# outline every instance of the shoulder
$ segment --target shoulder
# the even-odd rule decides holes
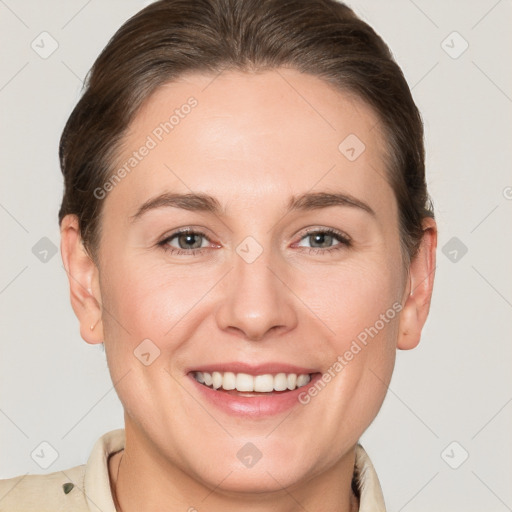
[[[0,480],[0,512],[116,512],[111,493],[108,466],[108,459],[110,455],[124,448],[125,440],[125,434],[124,429],[117,429],[104,434],[96,441],[89,456],[87,463],[63,470],[41,475],[24,474],[13,478]]]
[[[71,468],[47,474],[35,475],[27,474],[7,479],[0,480],[0,512],[54,512],[68,510],[75,512],[89,511],[83,491],[86,464]]]

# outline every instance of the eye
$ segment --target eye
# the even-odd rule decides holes
[[[309,250],[306,252],[317,253],[327,253],[349,247],[351,244],[350,238],[342,233],[329,228],[330,229],[320,229],[309,231],[302,237],[300,242],[296,245],[299,247],[304,247]],[[309,242],[311,244],[309,247],[304,245],[303,241]]]
[[[187,228],[176,232],[167,237],[157,244],[165,250],[175,254],[195,255],[209,246],[208,242],[210,242],[208,238],[204,233]]]
[[[300,247],[308,253],[319,254],[331,253],[351,246],[351,239],[346,235],[331,228],[311,230],[305,233],[301,238],[299,243],[295,244],[296,247]],[[211,247],[212,243],[205,233],[188,228],[185,228],[174,233],[156,244],[164,250],[177,255],[182,255],[193,256],[201,253],[209,247]],[[311,243],[309,247],[303,241]]]

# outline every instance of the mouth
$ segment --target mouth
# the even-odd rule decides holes
[[[251,397],[280,394],[294,391],[305,386],[310,383],[315,374],[311,373],[287,373],[283,372],[252,375],[247,373],[240,373],[217,371],[208,372],[204,371],[194,371],[190,374],[199,384],[216,391],[238,396]]]
[[[322,375],[317,368],[298,366],[280,362],[269,362],[254,364],[237,361],[232,361],[188,368],[186,373],[193,385],[195,396],[198,400],[211,405],[233,417],[243,417],[255,420],[262,419],[285,412],[293,408],[300,408],[305,411],[299,397],[307,392],[308,388],[315,385]]]

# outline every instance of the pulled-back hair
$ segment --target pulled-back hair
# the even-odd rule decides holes
[[[357,17],[349,7],[334,0],[160,0],[146,7],[123,24],[101,53],[88,74],[83,95],[70,116],[61,137],[59,153],[65,188],[59,215],[59,224],[66,214],[77,214],[83,244],[93,259],[98,248],[101,226],[100,220],[102,200],[93,193],[106,182],[114,171],[116,151],[140,107],[158,87],[188,72],[219,73],[224,70],[252,72],[287,67],[316,76],[369,104],[379,117],[387,148],[387,177],[398,203],[402,253],[407,261],[415,255],[423,234],[422,219],[434,216],[426,187],[422,120],[401,70],[394,60],[388,47],[369,25]]]

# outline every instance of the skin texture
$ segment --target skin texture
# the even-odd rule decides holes
[[[422,246],[408,268],[400,255],[397,203],[385,176],[386,149],[376,116],[366,104],[329,86],[320,79],[287,68],[253,74],[227,71],[216,77],[192,73],[160,88],[141,108],[124,140],[117,164],[121,167],[161,122],[193,96],[198,103],[104,199],[98,266],[93,263],[81,244],[76,217],[68,215],[61,224],[63,262],[70,277],[71,301],[81,325],[81,336],[89,343],[104,342],[110,373],[125,411],[126,444],[117,481],[116,476],[120,455],[111,458],[111,474],[121,509],[125,512],[139,510],[259,510],[288,511],[300,509],[350,511],[354,447],[381,407],[394,366],[396,349],[410,349],[417,345],[429,309],[435,264],[436,228],[433,219],[425,219]],[[374,324],[395,303],[404,307],[309,403],[275,415],[253,419],[226,413],[202,398],[187,373],[191,367],[233,361],[254,363],[279,362],[326,371],[362,331]],[[149,211],[133,223],[129,219],[145,201],[165,191],[185,193],[198,192],[214,195],[225,210],[222,215],[165,207]],[[341,206],[285,213],[290,196],[320,191],[347,193],[370,206],[374,216],[360,208]],[[156,244],[185,226],[207,234],[201,241],[203,252],[193,256],[168,252]],[[351,133],[365,143],[365,151],[352,162],[337,147]],[[248,235],[255,239],[263,251],[253,263],[247,263],[235,250]],[[152,340],[161,354],[147,367],[133,353],[144,338]],[[237,451],[249,441],[258,447],[263,457],[250,469],[237,458]],[[348,247],[335,238],[318,246],[307,231],[337,230],[351,238]],[[178,237],[167,244],[179,250]]]

